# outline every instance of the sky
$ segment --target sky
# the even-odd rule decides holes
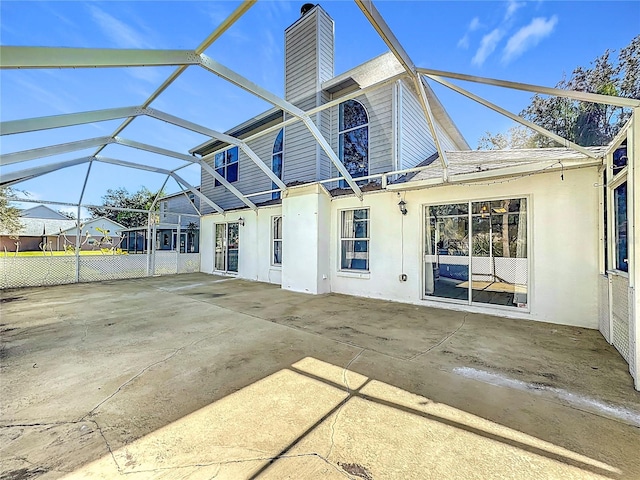
[[[379,1],[374,2],[416,66],[548,86],[553,86],[579,66],[587,66],[607,49],[618,51],[640,33],[640,1]],[[217,1],[0,1],[0,44],[17,46],[160,49],[195,49],[240,3]],[[0,70],[0,121],[4,121],[101,109],[141,105],[176,67],[101,69]],[[284,89],[284,29],[297,20],[302,2],[260,0],[204,53],[281,97]],[[150,106],[222,132],[271,107],[267,103],[197,67],[190,67]],[[335,21],[335,71],[337,75],[387,51],[387,47],[352,1],[324,0],[321,5]],[[514,122],[434,83],[430,84],[473,149],[484,132],[505,132]],[[98,204],[108,188],[124,187],[133,192],[144,186],[154,191],[161,187],[166,176],[94,162],[86,186],[84,203]],[[1,154],[112,134],[122,120],[104,122],[0,137]],[[78,203],[88,165],[78,165],[15,185],[32,199]],[[122,137],[185,153],[208,138],[147,117],[138,117],[121,133]],[[463,82],[454,82],[517,114],[531,102],[529,93]],[[102,151],[103,156],[171,169],[183,165],[181,161],[111,144]],[[2,173],[94,154],[91,149],[3,167]],[[199,168],[191,166],[179,171],[182,177],[195,186],[200,182]],[[172,179],[165,187],[167,194],[180,190]]]

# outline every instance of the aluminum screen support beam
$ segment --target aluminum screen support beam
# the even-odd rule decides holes
[[[198,56],[194,51],[184,50],[157,50],[72,48],[44,47],[0,46],[0,69],[16,69],[93,68],[134,67],[192,65],[200,63]]]
[[[144,113],[149,116],[175,125],[219,140],[237,146],[242,149],[249,158],[280,188],[286,191],[287,187],[257,155],[246,143],[235,137],[216,131],[159,111],[152,109],[143,109]]]
[[[210,46],[253,6],[257,0],[244,0],[196,49],[195,52],[198,55],[204,52]],[[154,100],[163,92],[189,67],[185,65],[177,68],[147,99],[142,105],[143,109],[149,107]],[[135,116],[130,116],[120,125],[116,129],[111,136],[114,137],[118,135],[134,120]],[[105,146],[101,146],[93,154],[98,155]]]
[[[8,165],[27,161],[71,152],[102,145],[106,145],[115,141],[109,137],[97,137],[94,138],[39,148],[0,155],[0,165]]]
[[[177,158],[191,163],[192,164],[197,164],[238,198],[249,207],[255,210],[257,206],[247,198],[237,189],[222,176],[215,171],[211,166],[197,158],[184,154],[153,146],[119,137],[115,137],[115,143],[126,146],[166,156]]]
[[[210,72],[215,74],[235,85],[241,88],[273,105],[302,120],[305,125],[324,151],[329,157],[334,165],[347,182],[358,198],[362,199],[362,191],[315,124],[310,119],[306,112],[287,101],[277,96],[203,54],[200,55],[202,67]],[[286,186],[279,180],[273,182],[280,187],[286,189]]]
[[[122,107],[118,108],[92,111],[59,115],[9,121],[0,123],[0,136],[37,131],[77,125],[138,116],[143,114],[143,109],[136,107]]]
[[[484,84],[508,88],[542,94],[550,95],[582,101],[605,104],[622,107],[636,108],[640,106],[640,100],[636,99],[583,92],[553,88],[535,85],[476,76],[432,69],[420,68],[416,68],[419,73],[429,76],[433,75],[451,79],[455,79]]]
[[[443,169],[443,176],[446,181],[448,175],[447,171],[448,165],[446,154],[439,140],[435,121],[424,86],[413,62],[371,0],[355,0],[355,2],[380,36],[390,49],[394,55],[412,77],[429,129],[434,141]]]
[[[429,78],[458,93],[466,97],[479,103],[484,106],[501,114],[557,142],[562,145],[572,149],[587,156],[595,159],[599,157],[591,151],[556,134],[525,119],[506,110],[499,106],[488,101],[437,76],[433,75],[428,75]]]
[[[203,201],[220,213],[224,213],[224,210],[206,196],[200,192],[175,173],[166,169],[116,159],[99,156],[95,156],[94,159],[99,162],[117,165],[125,167],[138,169],[168,175],[175,179],[179,183],[186,187]]]
[[[2,174],[0,185],[7,186],[23,181],[37,177],[56,170],[78,165],[92,161],[94,157],[82,157],[76,159],[64,161],[21,170],[5,174]]]
[[[181,177],[177,174],[171,171],[170,174],[177,182],[185,187],[195,195],[210,206],[219,213],[224,213],[224,209],[223,209],[194,187],[187,182]]]

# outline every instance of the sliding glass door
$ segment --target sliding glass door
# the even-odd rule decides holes
[[[527,202],[524,198],[428,206],[425,210],[424,298],[439,298],[466,304],[487,304],[526,309],[528,301]]]
[[[238,272],[239,233],[239,224],[237,222],[233,223],[215,224],[215,271]]]
[[[427,207],[427,219],[425,258],[425,295],[466,301],[468,297],[469,261],[469,228],[468,203],[460,204],[443,205]]]

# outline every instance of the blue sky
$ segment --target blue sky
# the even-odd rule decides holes
[[[640,1],[473,1],[377,1],[376,5],[417,66],[551,86],[578,66],[586,66],[607,49],[620,50],[640,32]],[[3,0],[0,4],[0,41],[3,45],[163,49],[193,49],[237,6],[238,2],[178,1],[44,2]],[[61,70],[13,70],[0,72],[0,113],[1,121],[141,104],[175,68],[152,68]],[[297,19],[302,1],[293,2],[264,0],[252,7],[233,27],[204,53],[280,96],[283,92],[283,30]],[[268,104],[198,68],[191,67],[151,106],[222,132],[270,107]],[[335,20],[336,75],[388,50],[353,1],[323,1],[322,6]],[[513,122],[439,86],[432,86],[473,149],[485,131],[506,131]],[[109,122],[1,137],[0,152],[5,153],[111,134],[121,121]],[[93,164],[84,202],[99,203],[107,188],[126,187],[132,192],[144,185],[153,190],[161,187],[164,176],[109,165]],[[148,118],[137,118],[120,136],[183,152],[207,139],[203,136]],[[77,202],[87,166],[76,166],[17,185],[36,199]],[[460,85],[518,114],[529,102],[530,94],[466,83]],[[106,156],[175,169],[182,162],[112,144],[101,153]],[[4,172],[93,154],[92,149],[7,167]],[[199,184],[199,169],[190,167],[180,172],[191,184]],[[177,191],[173,179],[165,190]]]

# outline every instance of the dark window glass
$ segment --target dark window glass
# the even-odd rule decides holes
[[[272,161],[272,170],[279,179],[283,178],[282,174],[283,166],[283,134],[284,130],[281,129],[278,134],[274,143]],[[282,192],[272,192],[272,199],[279,199],[281,195],[279,194]],[[272,190],[279,187],[273,182],[272,182]]]
[[[368,119],[365,108],[357,100],[349,100],[340,104],[339,119],[339,127],[340,131],[348,130],[368,123]]]
[[[368,119],[366,111],[362,104],[354,100],[350,100],[340,104],[339,117],[339,155],[342,162],[352,177],[361,177],[369,175],[368,164]],[[339,185],[344,188],[348,185],[342,180]]]
[[[615,261],[616,269],[623,271],[628,272],[627,236],[627,181],[618,186],[614,191],[615,219],[615,239],[616,243],[615,248]]]
[[[238,164],[237,162],[227,166],[226,174],[226,178],[230,183],[232,182],[236,182],[238,179]]]
[[[229,182],[234,182],[238,180],[238,147],[233,147],[223,152],[217,153],[214,158],[214,166],[217,173],[219,174]],[[222,185],[216,179],[215,186]]]
[[[613,169],[615,175],[617,173],[628,164],[627,151],[627,140],[625,139],[619,148],[616,149],[613,154]]]
[[[469,210],[468,203],[464,203],[460,204],[453,204],[441,205],[433,206],[429,207],[429,216],[437,218],[440,217],[462,215],[467,215]]]

